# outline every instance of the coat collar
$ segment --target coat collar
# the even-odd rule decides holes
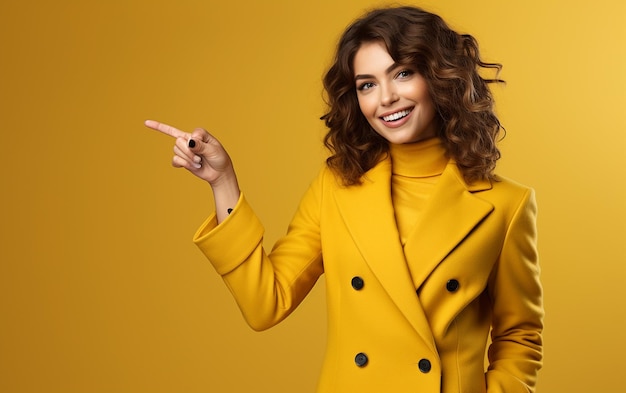
[[[403,253],[411,260],[412,274],[415,286],[419,288],[429,275],[443,260],[493,209],[493,205],[483,199],[477,197],[474,193],[490,189],[493,185],[488,181],[482,181],[469,185],[464,180],[455,162],[450,162],[442,174],[429,199],[428,203],[416,228],[407,240]]]
[[[403,251],[396,224],[391,196],[391,160],[386,158],[364,175],[362,185],[338,189],[335,195],[339,210],[353,239],[369,266],[398,308],[436,354],[436,349],[430,326],[415,291],[432,271],[481,220],[493,210],[493,205],[472,195],[471,193],[491,188],[490,182],[480,182],[470,186],[465,183],[455,163],[450,161],[434,189],[420,223],[408,240]],[[409,271],[405,254],[410,258],[419,258],[419,271]]]

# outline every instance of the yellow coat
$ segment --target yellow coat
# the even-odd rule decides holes
[[[281,321],[295,309],[323,272],[326,280],[329,324],[327,350],[318,388],[318,393],[460,393],[533,393],[537,373],[542,361],[542,294],[536,248],[534,191],[505,179],[466,185],[455,163],[449,163],[434,189],[421,221],[402,249],[395,221],[390,192],[391,164],[387,158],[366,174],[362,186],[342,187],[329,169],[323,170],[304,196],[284,238],[280,239],[268,256],[262,248],[263,228],[243,196],[230,216],[217,227],[214,215],[197,231],[194,240],[230,288],[247,322],[256,330],[266,329]],[[490,368],[485,373],[484,356],[491,327],[493,341],[489,350]],[[410,277],[406,259],[416,260],[410,265],[421,267]]]

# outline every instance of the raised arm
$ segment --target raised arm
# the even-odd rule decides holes
[[[222,222],[228,215],[228,210],[236,205],[240,195],[236,174],[231,159],[219,141],[205,130],[200,128],[195,129],[192,133],[187,133],[169,125],[152,120],[146,120],[145,125],[150,128],[175,138],[174,153],[172,165],[178,168],[184,168],[196,176],[208,182],[213,192],[218,223]]]

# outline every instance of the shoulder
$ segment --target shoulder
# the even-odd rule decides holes
[[[533,188],[527,185],[518,182],[512,179],[500,175],[496,175],[494,180],[492,180],[492,188],[494,192],[498,193],[521,194],[525,194],[534,192]]]
[[[342,183],[341,178],[337,173],[326,164],[324,163],[318,172],[318,173],[313,182],[312,186],[318,186],[325,189],[332,188],[340,188]]]
[[[345,185],[341,174],[334,169],[330,167],[325,163],[324,163],[313,182],[312,187],[320,187],[327,191],[332,191],[344,189],[358,189],[363,184],[349,185]],[[368,175],[372,172],[376,170],[376,167],[369,171],[363,176],[362,181],[364,183],[369,183]]]
[[[466,190],[476,197],[480,198],[493,203],[497,206],[503,203],[509,204],[513,201],[526,198],[534,195],[534,190],[530,187],[507,177],[496,174],[492,179],[479,180],[471,183],[467,183],[464,178],[460,169],[452,159],[448,166],[449,172],[455,174],[458,181],[463,184]]]
[[[521,210],[526,210],[533,213],[536,209],[535,192],[533,188],[506,177],[497,175],[491,182],[492,187],[482,192],[475,193],[476,196],[490,202],[494,205],[495,209],[508,216],[514,215]]]

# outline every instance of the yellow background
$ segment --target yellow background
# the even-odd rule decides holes
[[[323,161],[321,80],[339,34],[352,19],[379,2],[362,0],[280,1],[121,0],[99,1],[4,1],[0,7],[0,171],[2,201],[0,208],[0,392],[314,392],[325,340],[324,283],[320,282],[298,311],[285,322],[268,332],[254,333],[245,324],[223,283],[191,242],[192,233],[212,209],[209,187],[181,170],[170,168],[172,140],[142,126],[144,118],[155,118],[189,130],[198,125],[212,130],[225,144],[235,161],[242,188],[266,225],[268,245],[283,233],[300,197]],[[416,3],[440,14],[456,29],[477,36],[486,60],[503,62],[506,86],[496,88],[497,108],[508,134],[501,146],[504,154],[498,172],[534,187],[538,195],[540,241],[546,309],[545,362],[537,392],[610,392],[623,388],[626,318],[626,194],[625,190],[626,76],[626,3],[619,0],[511,0],[427,0]]]

